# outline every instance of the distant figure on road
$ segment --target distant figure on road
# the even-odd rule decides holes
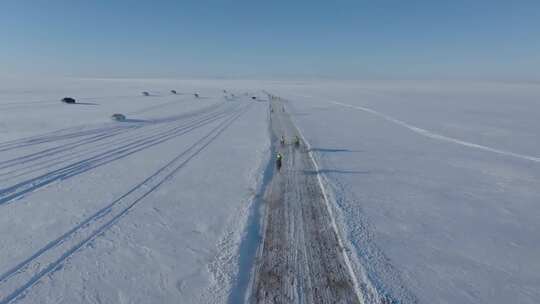
[[[280,140],[280,142],[282,146],[285,145],[286,141],[285,142],[285,138],[283,135]]]
[[[198,93],[194,93],[195,98],[199,98],[199,94]]]
[[[282,158],[283,158],[281,154],[281,153],[278,152],[276,158],[276,166],[278,170],[280,170],[282,166]]]
[[[294,144],[297,148],[300,144],[300,140],[298,136],[295,136],[294,143]]]

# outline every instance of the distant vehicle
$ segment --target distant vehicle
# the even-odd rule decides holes
[[[194,93],[194,96],[197,98],[199,98],[199,94],[198,93]]]
[[[150,93],[146,91],[143,91],[142,94],[144,96],[150,96]]]
[[[169,91],[173,94],[177,94],[177,92],[178,91],[174,90]]]
[[[61,101],[68,104],[72,104],[76,103],[76,100],[74,98],[70,97],[64,97]]]
[[[250,97],[253,99],[251,100],[256,100],[258,98],[255,96]]]
[[[126,116],[122,114],[118,113],[116,113],[111,116],[112,121],[113,120],[118,121],[124,121],[126,120]]]

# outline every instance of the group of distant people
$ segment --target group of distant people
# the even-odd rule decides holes
[[[278,170],[280,170],[282,166],[283,160],[283,156],[281,152],[277,152],[276,159],[276,166]],[[300,145],[300,138],[296,135],[293,139],[292,143],[297,149]],[[281,146],[285,146],[286,145],[286,141],[285,136],[281,136],[280,141]]]

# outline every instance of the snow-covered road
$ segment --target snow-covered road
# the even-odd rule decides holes
[[[358,282],[353,274],[349,259],[337,230],[324,190],[318,178],[318,168],[312,159],[307,143],[294,144],[293,139],[302,136],[290,119],[281,100],[274,99],[271,104],[270,121],[274,152],[283,155],[282,167],[273,171],[273,176],[266,188],[264,198],[265,206],[264,233],[257,257],[250,302],[255,303],[379,303],[378,295],[368,281]],[[281,136],[285,137],[285,142],[281,143]]]

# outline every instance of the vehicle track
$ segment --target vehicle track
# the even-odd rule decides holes
[[[76,141],[72,143],[68,143],[60,145],[55,147],[49,148],[39,151],[30,153],[25,155],[2,161],[0,161],[0,170],[12,167],[22,163],[27,163],[54,155],[60,152],[68,151],[75,148],[80,147],[87,146],[96,142],[101,141],[104,139],[113,137],[130,129],[126,128],[124,129],[117,129],[109,130],[101,132],[96,135]]]
[[[45,144],[49,143],[74,139],[86,136],[93,136],[117,130],[133,128],[135,126],[116,126],[102,127],[92,129],[87,129],[81,130],[80,127],[72,127],[55,131],[50,133],[5,142],[0,144],[0,152],[9,151],[11,150],[24,148],[36,145]],[[75,132],[66,133],[73,130]]]
[[[120,132],[113,130],[102,135],[95,136],[71,143],[49,148],[0,162],[0,170],[21,165],[28,165],[23,168],[18,167],[16,171],[23,170],[33,166],[32,162],[45,158],[48,161],[37,163],[40,165],[49,161],[56,161],[58,158],[51,157],[71,151],[78,148],[84,148],[84,154],[88,155],[92,152],[98,151],[104,146],[116,145],[117,146],[124,144],[126,142],[151,135],[151,132],[164,132],[168,126],[176,126],[172,123],[185,122],[202,117],[205,114],[211,114],[221,110],[222,105],[218,105],[216,108],[207,110],[207,112],[197,112],[197,115],[183,116],[172,119],[170,118],[153,121],[139,125],[124,131],[132,131],[126,137],[116,138],[110,138],[117,135],[121,135],[125,132]],[[8,175],[13,172],[0,173],[0,176]],[[104,140],[111,139],[110,142]],[[140,131],[141,134],[135,133]],[[91,146],[88,148],[85,146]]]
[[[84,126],[78,126],[61,129],[34,136],[4,142],[0,144],[0,152],[24,148],[31,146],[59,142],[85,136],[92,136],[102,132],[111,132],[120,129],[130,129],[140,127],[140,125],[119,125],[116,123],[110,123],[105,126],[99,126],[94,128],[88,129]],[[219,103],[215,103],[197,110],[181,114],[145,121],[150,124],[154,124],[177,121],[177,120],[187,118],[201,114],[225,104],[223,101]]]
[[[163,133],[134,141],[122,146],[114,148],[82,160],[78,160],[73,163],[38,176],[18,183],[12,186],[0,190],[0,205],[21,197],[27,193],[34,191],[49,184],[60,180],[64,180],[125,157],[169,140],[178,136],[186,134],[198,128],[213,122],[219,119],[227,113],[222,113],[197,121],[192,124],[182,125]]]
[[[115,137],[108,141],[103,140],[92,146],[84,149],[79,149],[75,151],[69,151],[78,147],[69,148],[54,154],[53,157],[39,157],[46,159],[36,162],[37,161],[32,161],[16,163],[9,167],[15,167],[10,171],[5,172],[0,175],[0,177],[4,177],[0,181],[2,183],[15,180],[20,177],[24,176],[33,175],[41,171],[59,169],[59,166],[65,166],[66,162],[73,161],[80,161],[81,158],[94,156],[98,153],[102,153],[104,149],[115,147],[126,147],[142,140],[154,138],[171,131],[175,128],[170,128],[151,133],[148,129],[142,134],[137,134],[120,138]],[[188,121],[183,123],[189,125]]]
[[[132,116],[130,115],[135,115],[144,113],[158,109],[172,105],[177,104],[181,101],[177,99],[174,100],[165,102],[154,105],[153,105],[140,109],[139,110],[127,113],[127,115]]]
[[[86,157],[90,157],[102,152],[104,148],[119,147],[131,144],[141,140],[152,138],[173,130],[178,125],[174,124],[169,124],[165,126],[162,125],[151,128],[147,127],[136,131],[121,137],[113,135],[100,138],[97,140],[92,140],[87,142],[83,145],[77,145],[71,146],[49,153],[37,154],[35,158],[21,161],[15,162],[3,167],[2,169],[10,168],[12,170],[0,173],[0,183],[16,179],[23,176],[27,176],[43,170],[52,170],[56,167],[62,165],[69,161],[76,161]],[[182,121],[182,123],[188,125],[202,118],[203,116]],[[86,143],[92,143],[89,147]]]
[[[203,117],[187,124],[182,123],[173,127],[173,128],[160,133],[151,135],[120,146],[116,146],[113,148],[84,159],[80,159],[73,163],[32,178],[23,181],[16,184],[0,190],[0,205],[4,204],[21,197],[28,193],[36,190],[57,181],[64,180],[117,160],[162,143],[171,139],[188,133],[203,126],[213,122],[221,118],[234,109],[229,108],[223,111],[219,111]]]
[[[110,203],[56,239],[50,242],[32,255],[19,263],[6,272],[0,275],[0,304],[10,303],[20,298],[35,284],[45,276],[60,268],[70,257],[107,230],[130,211],[134,207],[168,180],[205,149],[217,138],[236,120],[250,108],[251,104],[247,104],[224,116],[223,121],[185,150],[140,183],[136,185],[122,196]]]
[[[274,153],[279,152],[283,154],[283,166],[280,171],[276,170],[264,193],[265,217],[263,225],[263,240],[258,250],[248,303],[362,303],[363,299],[349,265],[330,213],[324,192],[318,179],[316,166],[304,145],[296,146],[290,143],[290,139],[300,134],[285,111],[281,101],[272,100],[270,117],[271,133]],[[283,135],[289,142],[284,145],[275,142]]]
[[[29,107],[40,107],[61,106],[60,99],[47,99],[45,100],[23,101],[14,101],[4,102],[0,103],[0,109],[4,110],[23,109]],[[84,97],[79,97],[76,99],[83,100],[97,100],[106,98],[114,101],[115,99],[120,98],[148,98],[148,96],[128,95],[115,95],[111,96],[106,96]],[[150,97],[157,97],[159,96],[153,95]]]

